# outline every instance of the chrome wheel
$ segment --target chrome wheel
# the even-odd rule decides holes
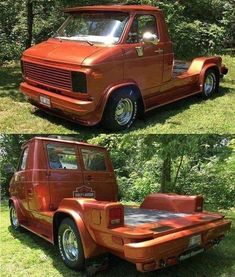
[[[16,211],[14,207],[11,207],[11,218],[12,224],[14,228],[18,228],[19,226],[19,222],[17,216]]]
[[[205,95],[208,96],[212,93],[215,87],[216,83],[216,78],[214,74],[212,73],[210,74],[208,74],[205,80],[204,89]]]
[[[72,261],[73,262],[77,260],[78,259],[78,255],[79,253],[77,239],[72,229],[70,228],[69,228],[65,230],[63,234],[62,241],[65,254],[68,260]]]
[[[120,126],[123,126],[128,124],[132,118],[134,110],[134,106],[131,100],[127,98],[123,99],[121,99],[118,104],[116,110],[115,114],[115,118],[117,122]]]

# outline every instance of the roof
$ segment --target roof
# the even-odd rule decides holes
[[[24,149],[24,146],[28,144],[30,141],[37,140],[41,140],[54,142],[58,142],[63,143],[71,144],[75,145],[73,144],[84,146],[93,147],[98,148],[105,149],[104,147],[90,144],[83,142],[73,141],[71,138],[67,140],[67,139],[54,138],[48,137],[35,137],[31,139],[22,146]]]
[[[96,5],[92,6],[85,6],[79,7],[67,8],[63,11],[66,13],[70,13],[82,11],[118,11],[122,12],[139,11],[157,11],[160,9],[158,8],[153,6],[147,5]]]

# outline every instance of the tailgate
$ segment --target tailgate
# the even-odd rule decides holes
[[[231,221],[223,219],[217,221],[208,223],[195,227],[165,235],[149,240],[141,242],[135,243],[129,243],[124,245],[124,254],[126,258],[130,260],[135,261],[135,263],[142,263],[145,261],[153,260],[158,261],[162,260],[167,262],[167,259],[174,257],[178,259],[184,252],[190,249],[199,249],[206,249],[220,241],[223,237],[225,232],[230,229]]]

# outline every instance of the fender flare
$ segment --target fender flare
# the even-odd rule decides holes
[[[132,81],[128,81],[114,85],[110,87],[104,92],[100,102],[99,106],[101,109],[101,119],[102,119],[106,106],[110,97],[113,93],[119,89],[127,87],[134,87],[136,92],[138,95],[140,99],[142,106],[144,112],[146,109],[144,100],[140,89],[137,83],[136,82],[131,80]]]
[[[220,71],[218,65],[214,63],[208,63],[210,64],[206,64],[202,69],[199,76],[199,81],[200,89],[203,90],[203,86],[206,72],[210,69],[214,69],[216,72],[218,80],[219,80],[220,75]]]
[[[20,207],[19,202],[17,198],[13,196],[14,197],[11,197],[8,201],[9,208],[11,207],[9,206],[13,203],[15,207],[18,220],[20,225],[25,221],[25,217]]]
[[[220,57],[200,57],[195,59],[194,59],[191,64],[189,70],[188,68],[188,73],[189,75],[193,75],[198,74],[198,84],[200,88],[201,92],[203,89],[203,87],[205,75],[206,71],[211,68],[216,70],[217,75],[218,73],[218,79],[220,75],[220,70],[222,62],[222,58]]]
[[[91,257],[94,256],[97,251],[99,247],[95,242],[91,236],[88,230],[85,225],[84,220],[83,222],[82,218],[79,213],[70,209],[63,208],[58,210],[57,210],[53,216],[53,237],[52,241],[55,246],[58,242],[57,239],[59,224],[64,218],[69,217],[74,221],[78,229],[81,239],[83,245],[84,255],[86,259]]]

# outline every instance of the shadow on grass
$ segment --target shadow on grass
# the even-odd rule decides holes
[[[136,123],[133,129],[133,130],[141,128],[143,123],[148,124],[146,125],[152,124],[150,125],[160,124],[162,125],[166,123],[166,121],[174,125],[181,125],[181,123],[179,122],[169,121],[170,119],[178,114],[182,113],[188,109],[193,105],[198,105],[207,100],[205,100],[199,95],[196,95],[189,97],[161,107],[155,109],[151,111],[146,113],[142,119],[142,125],[140,121]],[[224,86],[220,88],[220,92],[214,95],[210,100],[216,99],[222,97],[227,94],[232,93],[232,89],[228,87]]]
[[[25,229],[22,230],[24,231],[18,232],[20,231],[16,231],[10,226],[9,225],[8,229],[11,234],[14,238],[15,239],[19,240],[22,244],[32,249],[38,250],[39,249],[43,251],[46,256],[51,258],[53,262],[53,265],[59,273],[63,276],[78,276],[78,273],[73,271],[66,267],[60,257],[59,252],[56,246],[54,246],[36,235]],[[82,272],[80,276],[84,276]]]
[[[230,233],[226,237],[218,248],[211,250],[187,260],[177,265],[161,270],[144,274],[144,276],[154,276],[163,277],[170,276],[175,277],[180,276],[189,276],[193,277],[204,276],[210,277],[219,276],[232,276],[234,262],[235,248],[234,244],[235,238],[235,230],[234,226]],[[9,226],[9,231],[15,239],[19,240],[23,244],[32,249],[40,249],[49,257],[53,260],[53,265],[62,276],[78,276],[79,273],[73,271],[67,268],[62,262],[57,249],[41,238],[33,234],[26,230],[22,233],[17,232],[10,227]],[[135,265],[114,256],[110,254],[110,259],[109,268],[96,276],[106,276],[110,277],[117,276],[143,276],[143,274],[136,271]],[[80,276],[86,276],[84,272],[80,272]]]
[[[201,95],[197,95],[187,98],[183,99],[173,103],[153,110],[147,113],[136,121],[130,130],[127,130],[120,132],[121,134],[129,133],[129,131],[133,131],[145,128],[151,125],[159,124],[163,125],[172,117],[183,112],[188,109],[195,104],[199,104],[204,101],[200,96]],[[34,109],[33,114],[43,119],[48,120],[51,124],[61,125],[69,130],[73,132],[77,132],[78,131],[84,135],[84,139],[88,139],[91,138],[91,134],[95,136],[101,133],[108,134],[112,133],[103,128],[100,124],[94,127],[89,127],[83,126],[78,123],[70,122],[65,119],[56,117],[38,109]],[[220,89],[220,93],[214,95],[211,100],[222,97],[226,94],[233,92],[229,87],[223,87]],[[181,125],[181,122],[176,122],[170,121],[171,124],[176,125]]]
[[[203,101],[199,96],[193,96],[168,105],[163,107],[157,108],[147,113],[135,123],[131,130],[132,131],[143,129],[149,126],[153,126],[157,124],[165,125],[166,121],[171,124],[180,126],[182,124],[181,121],[171,121],[171,119],[178,114],[182,113],[191,107],[192,105],[199,104]],[[25,98],[23,94],[19,92],[19,86],[22,78],[19,66],[0,67],[0,97],[9,97],[15,102],[26,102]],[[95,127],[85,127],[79,124],[73,123],[55,116],[49,115],[42,111],[36,110],[33,114],[56,125],[61,125],[69,131],[74,132],[81,132],[85,136],[84,139],[97,135],[101,133],[109,134],[110,133],[103,129],[100,125]],[[224,95],[232,92],[232,88],[226,87],[228,80],[221,83],[221,92],[215,96],[211,99],[221,97]],[[120,132],[124,134],[129,132],[129,130]]]
[[[57,115],[53,115],[46,113],[46,112],[36,108],[33,108],[33,109],[32,113],[36,116],[41,118],[41,119],[49,121],[51,124],[60,125],[72,132],[78,132],[83,135],[83,138],[84,140],[89,139],[98,135],[102,132],[103,133],[107,132],[108,131],[103,130],[101,125],[94,126],[90,127],[81,125],[78,123],[73,122],[56,116]]]

